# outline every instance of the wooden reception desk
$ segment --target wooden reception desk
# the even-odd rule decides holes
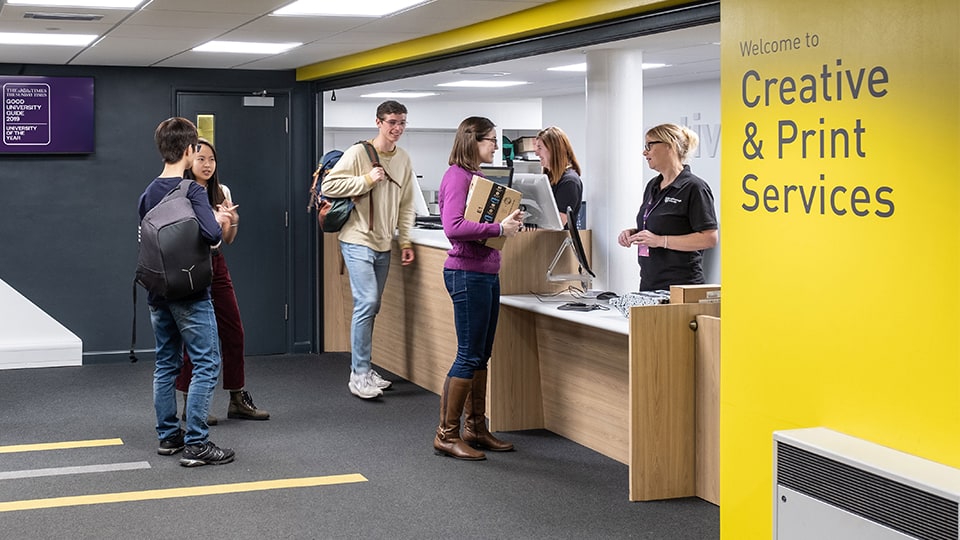
[[[718,472],[719,304],[675,304],[632,308],[629,320],[616,311],[573,312],[556,309],[571,298],[540,299],[529,292],[559,292],[569,284],[544,282],[546,269],[564,238],[564,232],[536,231],[509,240],[503,252],[500,317],[489,372],[487,411],[494,432],[545,428],[629,466],[629,500],[639,501],[696,496],[719,505]],[[441,231],[417,231],[416,262],[407,268],[400,265],[399,250],[394,250],[390,272],[374,334],[373,363],[438,394],[457,351],[452,307],[441,276],[448,245]],[[349,351],[352,302],[349,281],[341,261],[335,233],[324,238],[324,351]],[[692,321],[714,319],[716,332],[693,332]],[[584,230],[585,250],[590,253],[590,233]],[[573,261],[566,261],[561,273],[573,270]]]

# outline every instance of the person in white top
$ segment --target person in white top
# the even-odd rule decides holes
[[[244,355],[244,333],[239,308],[230,274],[221,248],[214,250],[212,256],[213,280],[211,291],[221,348],[223,388],[231,393],[227,417],[251,420],[267,420],[270,416],[268,412],[256,407],[249,393],[245,390]],[[200,138],[192,169],[186,171],[185,177],[194,179],[197,183],[206,188],[211,206],[215,209],[234,207],[230,189],[219,182],[217,171],[217,157],[215,148],[210,141]],[[176,388],[186,395],[192,373],[192,364],[184,350],[184,364],[176,380]],[[235,240],[239,229],[239,216],[235,207],[231,212],[231,226],[223,229],[223,243],[230,244]],[[216,417],[210,416],[207,424],[217,424]]]

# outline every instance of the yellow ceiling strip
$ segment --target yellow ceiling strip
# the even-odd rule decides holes
[[[385,66],[509,41],[529,36],[543,34],[668,7],[689,4],[689,0],[558,0],[533,8],[464,27],[305,66],[297,69],[297,81],[315,80],[378,66]]]

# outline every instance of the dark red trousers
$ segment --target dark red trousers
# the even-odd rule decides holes
[[[211,288],[211,295],[215,313],[220,341],[222,364],[221,373],[223,388],[227,390],[238,390],[244,388],[244,333],[239,308],[231,278],[224,256],[220,251],[212,255],[212,264],[213,276]],[[176,388],[184,393],[188,390],[192,373],[192,364],[185,350],[183,356],[183,365],[176,379]]]

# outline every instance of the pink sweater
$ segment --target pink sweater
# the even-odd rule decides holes
[[[444,269],[464,270],[492,274],[499,273],[501,255],[499,250],[481,245],[477,240],[500,236],[500,223],[479,223],[466,220],[464,216],[467,196],[473,174],[482,176],[481,172],[471,172],[453,164],[448,168],[442,179],[438,196],[439,208],[444,231],[452,246],[448,253],[448,257],[444,264]]]

